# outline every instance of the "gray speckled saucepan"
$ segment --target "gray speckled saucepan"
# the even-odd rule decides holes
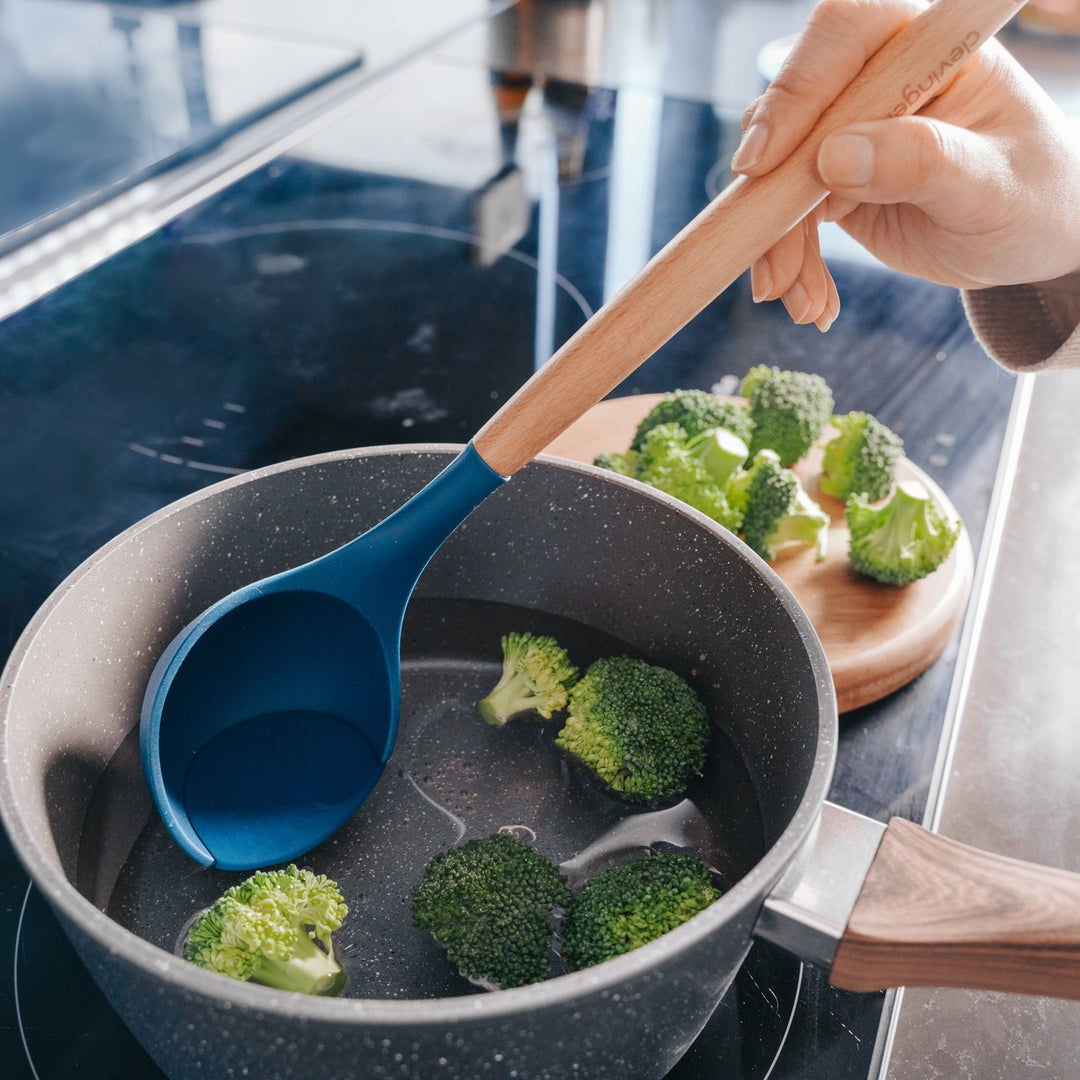
[[[675,499],[590,466],[543,456],[526,466],[452,534],[422,574],[402,634],[402,724],[392,758],[370,797],[346,824],[301,860],[338,881],[351,909],[333,942],[348,974],[343,998],[311,998],[228,979],[188,964],[179,953],[189,921],[244,873],[203,866],[184,853],[156,813],[139,765],[138,720],[145,679],[163,645],[197,612],[238,586],[333,548],[377,520],[429,481],[461,448],[420,446],[347,451],[282,464],[219,483],[150,515],[89,558],[48,599],[16,644],[0,686],[0,814],[14,848],[107,998],[170,1079],[258,1077],[262,1080],[504,1080],[658,1079],[668,1072],[707,1022],[757,935],[829,968],[833,984],[856,991],[903,984],[945,985],[1080,998],[1080,875],[988,857],[899,821],[885,827],[824,802],[835,755],[837,720],[832,683],[821,645],[804,613],[775,573],[732,535]],[[616,858],[666,846],[693,850],[708,861],[723,892],[718,901],[682,926],[638,950],[584,971],[565,973],[554,955],[549,980],[509,991],[481,992],[453,972],[440,946],[410,923],[408,896],[434,853],[502,828],[523,832],[577,884]],[[631,807],[599,791],[555,749],[556,724],[531,717],[492,728],[475,708],[501,672],[500,637],[514,629],[555,634],[579,664],[622,651],[670,667],[692,682],[714,723],[707,765],[681,802],[655,810]]]
[[[394,756],[372,795],[353,819],[301,861],[338,879],[352,911],[334,941],[350,976],[342,999],[308,998],[235,981],[198,969],[177,955],[186,922],[240,875],[200,866],[181,852],[153,810],[139,767],[137,728],[142,688],[161,648],[191,616],[242,583],[317,555],[380,519],[435,475],[459,448],[419,447],[342,452],[276,466],[222,482],[165,508],[104,546],[57,589],[23,634],[3,675],[0,811],[14,847],[110,1002],[169,1077],[349,1078],[661,1077],[703,1027],[742,961],[764,898],[815,831],[834,756],[836,715],[827,665],[812,627],[777,577],[731,535],[668,497],[588,467],[543,457],[527,466],[453,534],[427,568],[410,607],[403,638],[402,728]],[[479,992],[450,970],[437,944],[411,926],[406,899],[425,862],[439,849],[510,824],[531,829],[538,848],[580,876],[620,852],[664,844],[693,848],[709,859],[726,891],[715,905],[663,939],[604,965],[510,991]],[[497,730],[478,720],[473,704],[498,676],[501,634],[516,628],[556,633],[580,662],[622,650],[681,671],[700,692],[715,723],[712,760],[688,801],[660,812],[635,811],[596,792],[552,747],[552,729],[535,720]]]

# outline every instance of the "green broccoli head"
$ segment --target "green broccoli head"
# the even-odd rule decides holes
[[[683,794],[694,776],[701,772],[711,728],[707,711],[693,689],[674,671],[626,656],[595,660],[571,692],[566,723],[556,737],[556,743],[591,771],[608,790],[631,801],[658,804]]]
[[[740,388],[741,394],[748,399],[750,416],[754,425],[749,445],[751,454],[765,448],[775,450],[784,466],[788,466],[801,459],[821,435],[832,416],[834,401],[831,390],[823,377],[810,373],[782,369],[758,364],[746,374]]]
[[[860,494],[872,501],[885,498],[892,489],[896,468],[903,451],[903,442],[899,436],[869,413],[854,411],[832,418],[832,425],[840,432],[825,444],[819,487],[827,494],[846,500],[853,494]]]
[[[679,389],[666,394],[662,398],[639,424],[631,443],[631,450],[641,450],[648,432],[662,424],[678,423],[689,438],[712,428],[724,428],[749,444],[753,427],[749,412],[745,405],[725,399],[713,393],[699,389]]]
[[[682,501],[733,531],[739,527],[739,517],[731,506],[721,485],[715,480],[703,453],[699,453],[691,445],[685,430],[677,423],[657,425],[647,433],[638,456],[638,479]],[[704,451],[708,451],[708,443],[698,443]]]
[[[749,467],[733,477],[728,486],[728,499],[742,511],[742,537],[755,552],[768,561],[775,559],[778,550],[789,543],[812,546],[819,561],[825,558],[831,521],[828,515],[803,489],[795,473],[782,465],[776,451],[759,450],[752,459]]]
[[[547,975],[549,949],[554,930],[552,918],[555,908],[570,903],[569,883],[560,870],[541,854],[509,834],[495,833],[434,856],[411,895],[411,910],[415,926],[432,933],[464,976],[481,987],[505,989],[542,981]]]
[[[715,901],[721,892],[713,886],[707,866],[699,858],[681,853],[665,852],[639,857],[605,869],[586,883],[575,898],[561,929],[561,952],[570,970],[579,970],[618,956],[644,945],[685,922]]]
[[[615,451],[606,451],[601,453],[594,458],[593,464],[597,466],[627,477],[635,477],[637,473],[637,452],[629,450],[623,453]]]
[[[744,376],[741,382],[739,390],[740,395],[748,401],[753,397],[758,386],[772,378],[780,369],[769,365],[759,364],[751,367]]]
[[[535,711],[546,719],[566,706],[568,691],[577,680],[579,671],[571,662],[566,652],[553,637],[526,633],[509,633],[502,638],[503,666],[500,678],[489,694],[478,703],[479,712],[486,722],[495,725],[505,724],[511,717],[527,711]]]
[[[948,557],[960,534],[961,523],[947,515],[924,485],[916,480],[905,480],[898,483],[887,502],[875,504],[858,494],[852,496],[846,506],[846,519],[850,535],[849,560],[854,569],[883,583],[895,585],[905,585],[926,576],[938,568]]]
[[[257,872],[228,890],[208,909],[200,914],[190,927],[184,949],[184,958],[200,966],[238,980],[249,980],[274,988],[324,996],[339,995],[345,983],[345,972],[335,959],[330,935],[340,927],[348,910],[336,883],[324,876],[291,865],[283,869]]]

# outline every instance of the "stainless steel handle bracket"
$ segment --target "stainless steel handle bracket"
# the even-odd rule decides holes
[[[754,929],[755,936],[772,943],[816,966],[829,970],[861,888],[885,831],[885,824],[825,801],[817,829],[808,841],[806,857],[795,860],[766,899]]]

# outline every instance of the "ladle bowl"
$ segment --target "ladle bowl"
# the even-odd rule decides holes
[[[400,711],[400,636],[405,609],[419,576],[441,543],[473,508],[504,481],[468,447],[417,496],[357,538],[318,558],[239,588],[200,614],[173,639],[151,674],[142,709],[140,741],[144,772],[166,825],[180,846],[198,862],[228,870],[249,869],[295,859],[338,830],[373,790],[394,747]]]

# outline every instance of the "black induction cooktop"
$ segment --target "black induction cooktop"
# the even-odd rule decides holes
[[[301,147],[241,180],[147,239],[0,323],[0,651],[4,657],[35,610],[71,569],[117,533],[164,504],[227,476],[280,460],[343,447],[401,442],[464,442],[543,359],[601,304],[611,284],[610,252],[631,222],[612,197],[626,165],[614,151],[618,91],[556,84],[535,91],[557,137],[548,187],[533,187],[513,129],[500,132],[504,158],[485,182],[472,184],[329,163]],[[955,292],[902,277],[875,264],[840,254],[832,265],[845,310],[829,334],[792,326],[779,306],[754,306],[746,282],[737,283],[618,389],[621,394],[694,386],[731,391],[751,364],[768,363],[818,372],[831,382],[839,411],[865,408],[902,433],[907,456],[937,481],[960,511],[978,550],[1013,390],[1013,381],[987,360],[970,336]],[[0,1060],[8,1080],[152,1079],[160,1075],[96,990],[8,847],[0,838]],[[833,991],[822,974],[758,944],[708,1028],[672,1075],[680,1080],[855,1080],[871,1070],[886,998]],[[875,817],[922,816],[954,673],[954,648],[927,672],[887,699],[844,715],[832,800]],[[726,170],[738,119],[709,104],[656,96],[659,123],[652,199],[635,210],[654,249],[702,208]],[[506,231],[491,252],[493,200]]]

